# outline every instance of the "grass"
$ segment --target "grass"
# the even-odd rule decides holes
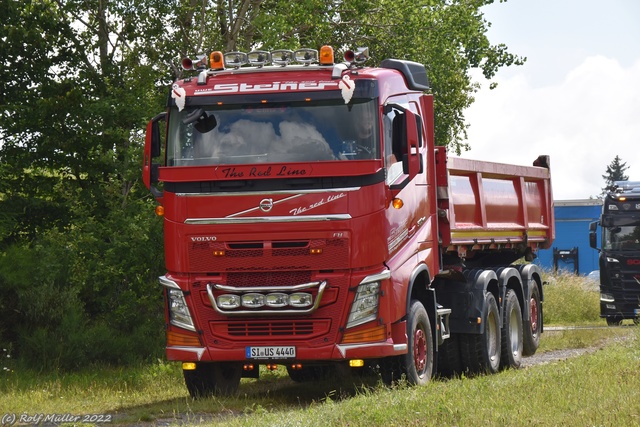
[[[557,275],[548,274],[544,279],[548,284],[544,286],[544,315],[545,325],[606,325],[605,321],[599,317],[600,311],[598,286],[582,277],[564,273]]]
[[[237,426],[324,426],[523,425],[553,426],[558,425],[640,425],[640,330],[632,327],[581,329],[544,332],[539,352],[561,349],[603,346],[602,350],[560,362],[503,372],[497,375],[432,381],[425,387],[411,387],[401,384],[393,389],[382,386],[376,377],[309,384],[296,384],[291,381],[282,367],[274,372],[263,372],[259,380],[243,379],[237,397],[212,398],[195,401],[186,394],[179,363],[158,361],[142,366],[122,368],[88,367],[80,372],[67,373],[59,372],[39,373],[23,370],[5,351],[0,369],[0,414],[68,413],[72,414],[111,413],[115,424],[150,422]],[[545,318],[553,320],[553,325],[607,325],[598,316],[598,294],[585,288],[576,278],[552,277],[555,282],[545,286]]]

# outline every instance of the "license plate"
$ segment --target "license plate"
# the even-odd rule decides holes
[[[246,347],[246,359],[279,359],[296,358],[296,350],[295,346],[264,346],[260,347]]]

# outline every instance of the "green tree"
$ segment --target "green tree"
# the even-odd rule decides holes
[[[217,50],[239,50],[334,46],[338,57],[348,48],[368,46],[372,55],[369,66],[389,57],[414,60],[426,64],[436,102],[436,142],[458,152],[466,148],[464,111],[473,101],[474,85],[469,76],[469,69],[478,66],[489,80],[501,66],[523,63],[524,59],[510,54],[503,44],[492,45],[486,37],[488,26],[480,8],[494,0],[301,0],[5,0],[0,3],[0,77],[3,83],[0,99],[0,344],[16,344],[16,353],[34,364],[68,367],[94,360],[118,362],[152,353],[149,348],[161,349],[162,319],[161,293],[156,278],[163,271],[161,223],[152,213],[155,202],[139,180],[144,123],[165,106],[169,85],[181,76],[180,57]]]
[[[161,47],[166,43],[164,18],[169,15],[169,4],[152,1],[99,1],[8,0],[1,3],[0,20],[3,59],[0,70],[4,90],[0,94],[0,254],[0,290],[2,301],[0,343],[16,343],[16,353],[33,364],[46,363],[47,367],[69,367],[95,360],[120,362],[156,352],[160,346],[163,326],[161,295],[156,279],[163,267],[159,222],[152,214],[154,202],[140,181],[142,134],[146,120],[160,108],[166,96],[164,90],[173,78],[170,67],[174,55],[166,55]],[[148,343],[151,336],[156,342],[141,349],[138,343]],[[96,343],[96,338],[113,341]],[[100,349],[100,354],[88,350]]]
[[[614,190],[616,181],[625,181],[630,178],[624,173],[629,167],[617,154],[612,161],[607,167],[605,175],[602,175],[602,177],[605,181],[605,187],[602,188],[601,196],[605,196]]]

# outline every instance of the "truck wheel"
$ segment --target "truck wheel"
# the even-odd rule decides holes
[[[506,294],[504,305],[502,334],[501,339],[502,343],[501,366],[504,368],[520,368],[523,349],[523,324],[521,308],[517,296],[513,290],[509,289]]]
[[[411,304],[407,319],[408,353],[402,356],[402,368],[410,384],[423,385],[429,381],[432,375],[434,352],[432,331],[428,315],[422,303],[414,299]]]
[[[295,382],[301,383],[315,381],[324,379],[328,377],[330,373],[330,370],[328,366],[304,366],[299,369],[292,369],[289,365],[286,368],[290,378]]]
[[[619,326],[622,324],[622,320],[624,320],[620,317],[607,317],[606,320],[608,326]]]
[[[239,385],[242,372],[242,365],[237,363],[199,363],[195,370],[183,370],[185,383],[191,397],[195,399],[215,395],[223,395],[223,396],[235,394]]]
[[[460,343],[461,357],[464,367],[470,374],[485,373],[494,373],[498,372],[500,366],[501,346],[500,321],[498,306],[492,293],[485,291],[485,301],[482,318],[484,325],[484,331],[480,334],[467,334],[461,335]]]
[[[438,349],[438,360],[437,371],[440,376],[445,377],[452,377],[461,373],[462,373],[462,365],[460,353],[458,334],[454,334],[452,333],[448,339],[444,340],[443,344],[440,345]]]
[[[529,321],[525,322],[523,328],[524,335],[523,338],[523,356],[531,356],[537,351],[539,344],[542,325],[542,309],[540,295],[537,285],[534,285],[532,289],[529,304]]]

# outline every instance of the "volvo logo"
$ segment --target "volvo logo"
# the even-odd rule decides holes
[[[260,210],[264,212],[268,212],[272,210],[273,206],[273,200],[271,199],[263,199],[262,201],[261,199],[259,206]]]

